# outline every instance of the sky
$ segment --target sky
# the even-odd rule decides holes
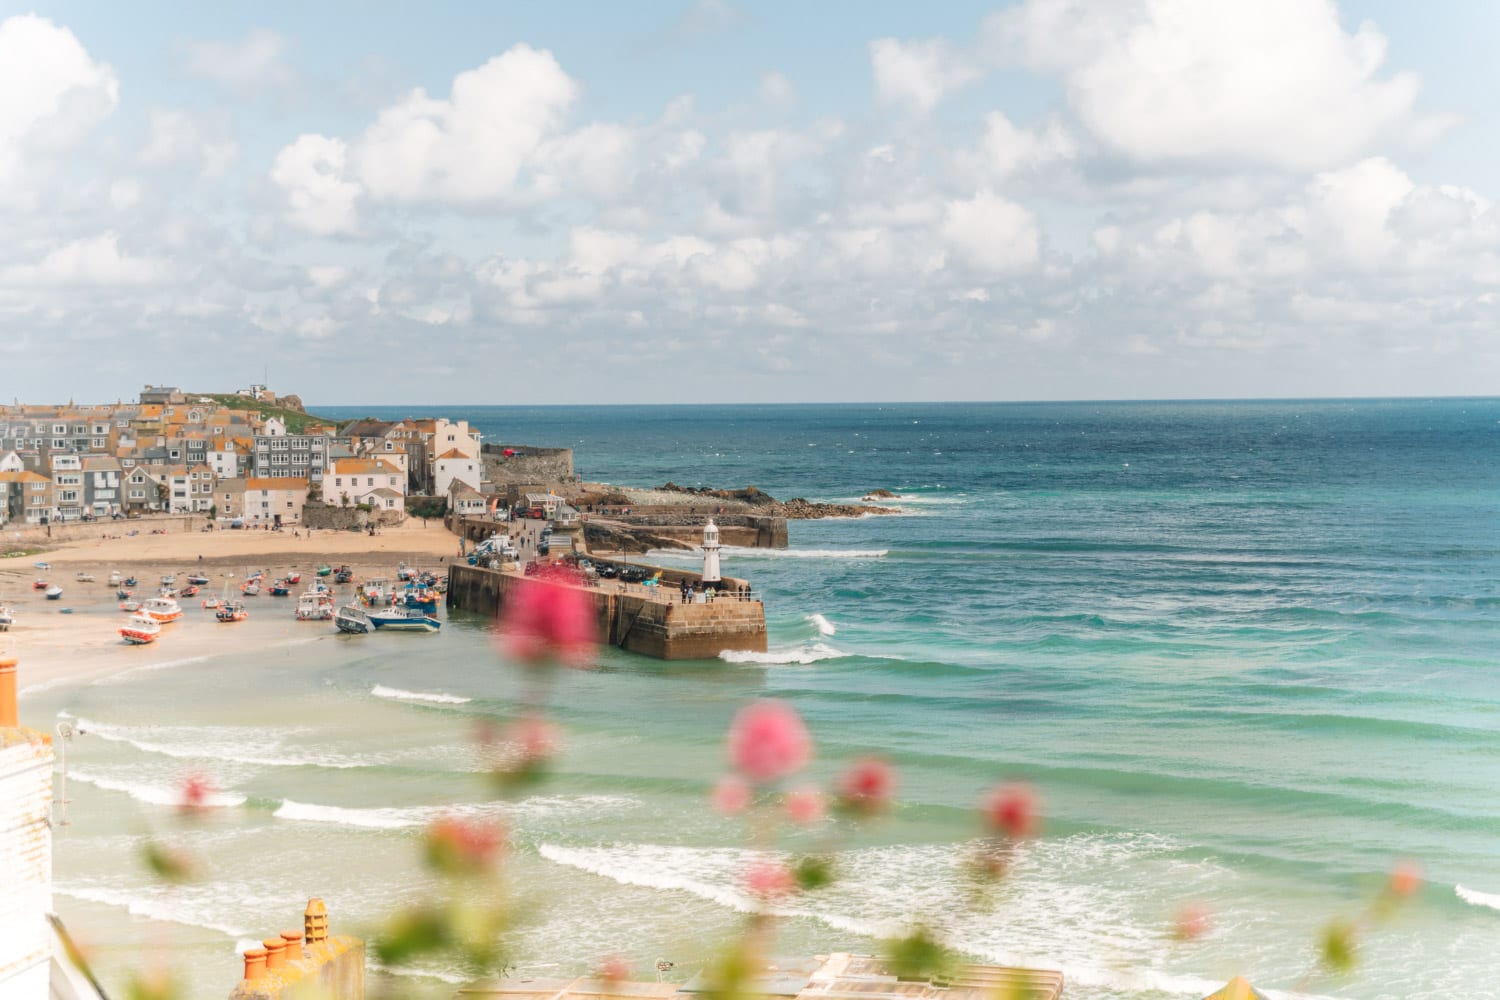
[[[1500,128],[1500,5],[1480,0],[1424,5],[1386,0],[1021,0],[1015,3],[690,0],[626,3],[183,4],[0,1],[0,399],[33,403],[130,399],[146,382],[226,392],[260,381],[318,404],[527,404],[1495,395],[1500,374]]]

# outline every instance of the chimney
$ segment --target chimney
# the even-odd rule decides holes
[[[0,658],[0,729],[19,727],[16,675],[17,659],[13,657]]]
[[[321,898],[314,897],[309,899],[304,916],[304,933],[305,941],[308,947],[323,943],[327,937],[328,920],[326,906]]]
[[[252,983],[264,978],[266,974],[266,962],[267,954],[265,948],[253,948],[244,952],[243,956],[245,965],[244,980]]]
[[[320,898],[311,898],[305,913],[305,939],[303,931],[287,930],[269,937],[244,953],[244,977],[230,993],[230,1000],[365,1000],[365,942],[353,937],[328,935],[328,911]],[[11,1000],[7,992],[3,1000]]]

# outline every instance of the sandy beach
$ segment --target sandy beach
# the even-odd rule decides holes
[[[304,587],[319,564],[349,564],[357,580],[371,576],[394,577],[399,562],[440,572],[458,552],[458,540],[435,519],[427,523],[414,519],[376,535],[343,531],[235,531],[150,533],[150,522],[118,522],[101,525],[99,538],[61,544],[43,553],[0,560],[0,602],[15,608],[18,623],[0,635],[0,655],[18,657],[22,664],[22,695],[63,684],[91,682],[115,673],[223,653],[227,634],[265,645],[307,637],[307,628],[267,631],[263,628],[169,628],[159,641],[143,648],[122,643],[117,630],[125,617],[107,577],[113,569],[138,578],[137,598],[154,595],[161,575],[176,574],[180,585],[187,575],[198,571],[214,581],[196,598],[182,600],[186,619],[208,616],[200,607],[201,596],[216,595],[252,571],[263,568],[271,580],[296,568],[304,574]],[[262,597],[251,605],[252,620],[262,608],[294,622],[289,602]],[[41,577],[64,588],[61,600],[49,603],[31,584]],[[77,573],[92,573],[93,583],[75,581]],[[49,562],[50,570],[36,569],[36,562]]]

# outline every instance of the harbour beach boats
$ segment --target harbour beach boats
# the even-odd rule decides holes
[[[108,585],[112,587],[118,587],[121,585],[123,577],[119,571],[115,570],[116,571],[111,571],[107,579]]]
[[[174,587],[176,582],[175,574],[168,574],[162,576],[160,579],[160,583],[162,587]]]
[[[219,608],[223,602],[220,598],[211,596],[202,601],[202,608],[209,610],[213,610]]]
[[[362,608],[355,604],[351,604],[340,607],[334,617],[334,623],[339,631],[349,634],[367,634],[374,629],[369,617]]]
[[[182,609],[176,600],[168,597],[155,597],[147,600],[141,607],[141,613],[146,615],[159,622],[166,623],[176,621],[182,617]]]
[[[63,596],[63,591],[61,587],[56,585],[51,585],[45,591],[45,599],[53,601],[58,600]]]
[[[133,599],[121,601],[119,606],[120,610],[132,613],[139,611],[142,607],[143,602]]]
[[[295,617],[300,621],[325,621],[334,619],[334,601],[331,593],[325,588],[311,588],[299,597]]]
[[[242,602],[224,602],[216,609],[216,619],[222,623],[231,623],[245,621],[248,617],[248,611]]]
[[[268,592],[270,596],[290,596],[289,580],[278,580],[270,585]]]
[[[127,600],[132,597],[133,591],[121,588],[116,591],[117,600]]]
[[[402,602],[405,607],[418,610],[428,615],[435,615],[437,610],[437,592],[431,588],[408,585],[402,596]]]
[[[34,581],[32,585],[34,590],[46,590],[49,586],[49,582],[45,579],[39,578]]]
[[[136,587],[138,583],[137,578],[133,576],[126,577],[123,582],[123,586],[130,588]]]
[[[0,632],[8,631],[15,621],[15,614],[12,608],[0,603]]]
[[[332,567],[326,564],[323,564],[318,566],[315,572],[318,577],[327,577],[333,572]]]
[[[200,574],[192,574],[187,577],[187,584],[195,586],[201,586],[206,585],[211,582],[209,578]]]
[[[416,610],[403,607],[392,607],[384,610],[368,612],[368,618],[376,630],[431,632],[437,632],[441,626],[441,622],[435,618]]]
[[[301,573],[294,570],[285,576],[285,582],[291,585],[296,585],[300,583],[302,577]]]
[[[199,593],[199,586],[194,584],[190,584],[181,590],[177,596],[185,598],[189,598],[195,596]]]
[[[160,636],[161,626],[157,620],[147,615],[138,613],[132,616],[119,630],[122,639],[127,643],[134,645],[147,644],[153,642]]]
[[[258,580],[252,580],[243,585],[241,589],[242,594],[246,596],[258,596],[260,592],[260,586]]]
[[[389,601],[389,579],[382,577],[376,577],[365,582],[360,588],[360,597],[366,607],[378,607],[386,605]]]
[[[95,577],[91,573],[84,571],[80,571],[75,574],[75,581],[81,583],[85,582],[90,583],[95,582]]]
[[[352,582],[353,576],[352,569],[346,564],[340,566],[333,575],[334,583],[341,584]]]

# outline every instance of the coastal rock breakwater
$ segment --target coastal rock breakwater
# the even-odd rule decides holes
[[[717,489],[709,487],[685,487],[669,482],[660,487],[660,493],[674,493],[683,495],[688,503],[720,502],[726,511],[736,508],[748,508],[757,514],[796,520],[838,517],[853,517],[899,513],[897,509],[869,504],[849,504],[817,502],[798,497],[787,501],[781,501],[752,485],[738,489]],[[880,491],[880,495],[892,496],[888,491]]]
[[[612,646],[664,660],[713,659],[726,651],[766,652],[767,636],[763,605],[757,600],[720,599],[712,603],[679,604],[664,578],[663,588],[632,587],[619,590],[608,587],[583,587],[593,605],[600,639]],[[520,574],[456,564],[449,569],[447,607],[495,616],[528,578]],[[725,581],[730,586],[742,581]]]

